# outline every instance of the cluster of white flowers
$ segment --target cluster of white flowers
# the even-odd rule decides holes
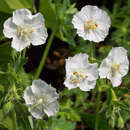
[[[116,48],[112,48],[112,49],[108,55],[102,62],[99,69],[97,67],[97,63],[91,64],[88,60],[88,55],[86,54],[78,54],[73,57],[69,57],[66,61],[66,79],[64,83],[66,87],[67,87],[70,89],[80,87],[81,90],[86,91],[91,91],[89,90],[95,88],[96,82],[97,77],[98,79],[98,71],[99,73],[100,78],[107,78],[110,80],[111,80],[113,86],[115,87],[120,85],[121,83],[121,78],[125,76],[128,72],[129,68],[129,61],[127,56],[127,52],[124,48],[120,47],[114,47]]]
[[[44,19],[41,13],[36,13],[38,14],[32,15],[31,12],[27,9],[21,9],[13,12],[13,16],[12,17],[7,19],[4,24],[4,28],[3,32],[5,36],[5,37],[9,38],[13,38],[11,46],[17,50],[17,51],[21,51],[22,50],[28,46],[32,43],[32,45],[39,45],[44,44],[48,36],[47,31],[47,30],[44,23]]]
[[[99,68],[97,63],[90,63],[88,59],[90,57],[86,54],[81,54],[83,53],[78,54],[73,57],[69,57],[66,61],[66,78],[64,82],[65,86],[71,89],[79,87],[83,91],[89,91],[95,88],[96,84],[96,80],[98,79],[98,74],[102,78],[107,78],[111,81],[113,86],[115,87],[120,85],[122,81],[122,77],[128,73],[129,67],[129,61],[127,56],[127,52],[124,48],[120,47],[114,47],[110,52],[107,57],[103,60]],[[5,21],[3,33],[4,33],[5,37],[13,38],[11,46],[17,50],[17,51],[21,51],[25,48],[31,44],[34,45],[40,45],[45,43],[48,36],[46,27],[45,26],[44,19],[41,13],[38,13],[32,16],[31,12],[27,9],[21,9],[13,12],[13,16]],[[81,11],[76,13],[73,18],[72,22],[74,26],[77,30],[77,34],[82,37],[86,40],[97,42],[103,41],[108,34],[111,23],[110,18],[106,12],[102,10],[95,6],[87,5],[81,9]],[[34,80],[31,86],[27,87],[24,92],[24,99],[28,108],[30,112],[34,118],[41,119],[45,112],[49,116],[55,115],[59,110],[59,105],[57,101],[59,95],[57,94],[56,89],[52,87],[45,82],[41,80]]]
[[[51,85],[49,85],[45,82],[41,80],[34,80],[31,86],[29,86],[25,89],[24,94],[24,98],[27,105],[29,109],[29,111],[32,115],[34,117],[38,119],[42,119],[42,118],[45,112],[48,116],[52,116],[56,114],[59,110],[59,105],[57,101],[57,99],[59,96],[57,93],[55,88],[51,87]]]

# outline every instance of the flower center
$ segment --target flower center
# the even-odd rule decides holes
[[[90,29],[93,30],[98,27],[98,24],[95,23],[91,20],[87,20],[89,21],[85,22],[84,27],[84,29],[88,31],[88,33],[90,33]]]
[[[25,37],[26,41],[28,39],[28,35],[33,32],[34,32],[34,29],[28,25],[25,25],[17,28],[19,29],[17,30],[18,32],[18,36],[19,38],[24,37]]]
[[[31,109],[35,109],[37,106],[41,104],[46,105],[47,104],[47,100],[45,98],[41,98],[37,100],[31,107]]]
[[[112,77],[116,76],[115,75],[114,72],[117,71],[121,74],[120,69],[120,65],[118,64],[112,64],[111,69],[112,73]]]
[[[83,72],[81,71],[77,71],[73,72],[73,77],[72,82],[76,84],[77,84],[84,80],[88,78],[88,76],[83,74]]]

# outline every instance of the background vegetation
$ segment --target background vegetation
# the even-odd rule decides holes
[[[102,43],[96,44],[95,53],[95,58],[99,60],[99,62],[106,57],[108,53],[113,46],[121,46],[127,49],[129,58],[130,60],[130,0],[115,0],[111,1],[107,0],[40,0],[36,1],[30,0],[0,0],[0,129],[3,130],[9,129],[7,130],[32,130],[30,129],[39,130],[49,129],[52,130],[93,130],[95,122],[95,112],[96,108],[95,103],[97,96],[96,89],[90,92],[83,92],[77,88],[70,91],[64,87],[63,83],[65,75],[64,64],[67,57],[81,52],[86,53],[90,55],[90,46],[87,41],[85,41],[81,38],[76,35],[76,31],[71,23],[73,15],[84,6],[88,4],[95,5],[107,11],[111,18],[112,23],[109,35]],[[5,38],[3,34],[3,23],[7,18],[12,16],[13,11],[21,8],[26,8],[30,9],[33,13],[40,12],[43,14],[49,34],[55,30],[57,30],[51,49],[47,58],[45,66],[40,76],[40,78],[52,84],[56,88],[60,95],[59,101],[60,105],[60,111],[56,117],[48,118],[46,117],[42,120],[37,120],[32,118],[26,107],[24,103],[23,96],[23,92],[26,87],[31,84],[35,71],[39,64],[45,45],[40,46],[36,47],[31,46],[31,47],[27,49],[26,58],[22,58],[21,53],[18,53],[10,47],[11,40]],[[105,83],[109,81],[103,80],[104,83],[104,87],[102,89],[100,107],[99,126],[99,130],[117,130],[115,129],[130,130],[130,125],[129,121],[130,117],[130,72],[123,79],[122,84],[118,87],[113,89],[116,96],[117,100],[113,100],[113,95],[111,95],[109,90]],[[17,87],[12,87],[14,85]],[[15,81],[15,83],[11,81]]]

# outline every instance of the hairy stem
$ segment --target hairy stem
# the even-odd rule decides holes
[[[90,59],[92,63],[95,61],[95,57],[94,59],[95,55],[95,43],[91,42],[90,43]]]
[[[34,79],[37,79],[39,76],[44,66],[46,58],[50,49],[52,43],[56,32],[57,31],[53,31],[47,44],[44,52],[39,66],[36,73],[34,77]]]

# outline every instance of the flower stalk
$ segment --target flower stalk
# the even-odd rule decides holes
[[[57,31],[53,31],[47,44],[44,52],[39,66],[36,73],[34,77],[34,79],[37,79],[39,76],[44,66],[46,58],[50,49],[52,43],[56,32]]]
[[[90,59],[92,63],[95,61],[95,57],[94,59],[95,55],[95,43],[91,42],[90,43]]]
[[[97,88],[98,86],[97,91],[98,89],[97,95],[96,108],[96,113],[95,126],[95,130],[98,130],[98,122],[99,116],[98,111],[99,113],[100,104],[101,92],[99,88],[99,86],[97,83]],[[95,58],[95,43],[91,42],[90,43],[90,59],[93,64],[95,60],[94,56]]]

